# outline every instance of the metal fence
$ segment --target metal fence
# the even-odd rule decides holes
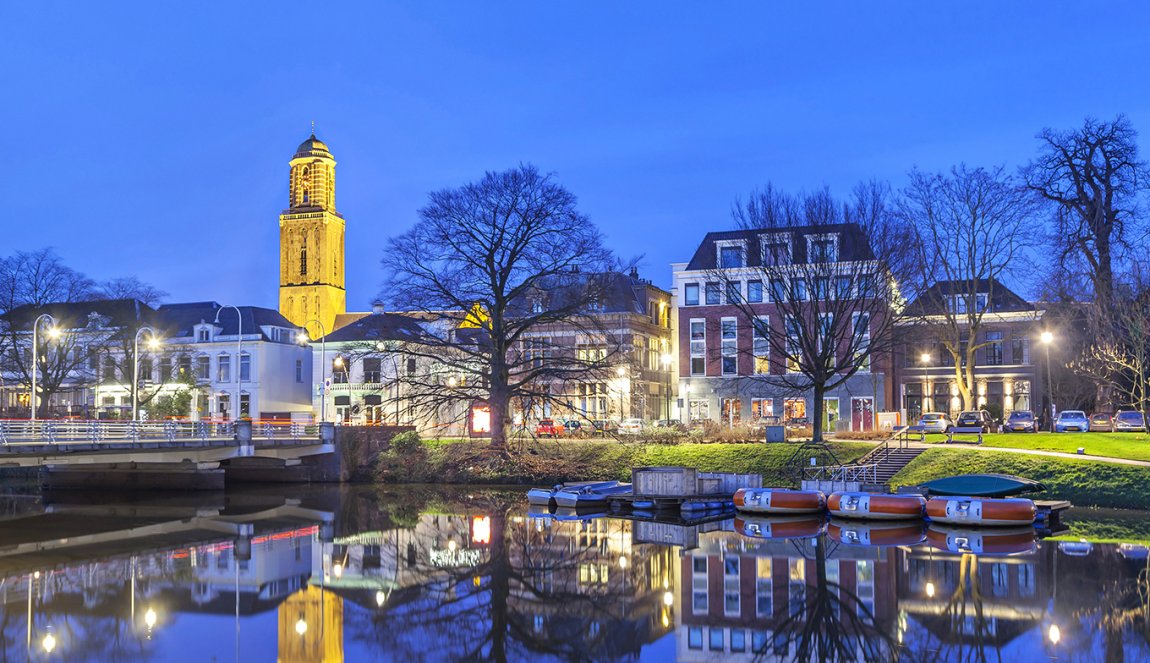
[[[139,422],[55,420],[1,420],[0,425],[0,447],[45,445],[182,442],[206,442],[227,443],[237,440],[235,421],[173,421]],[[318,428],[314,424],[268,421],[264,422],[252,422],[252,440],[295,440],[319,437]]]
[[[810,481],[877,483],[877,463],[867,463],[869,464],[849,465],[805,467],[803,474],[803,480]]]

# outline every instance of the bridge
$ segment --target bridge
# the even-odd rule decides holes
[[[331,423],[307,424],[282,421],[194,422],[176,421],[138,422],[57,420],[40,421],[0,420],[0,467],[41,467],[41,481],[44,487],[210,489],[223,489],[226,469],[298,467],[306,457],[332,456],[335,452],[334,427]]]

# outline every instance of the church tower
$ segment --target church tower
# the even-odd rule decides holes
[[[281,314],[294,324],[306,328],[312,339],[323,335],[315,320],[321,322],[324,333],[332,333],[336,316],[346,312],[344,257],[345,220],[335,209],[335,160],[325,144],[313,134],[301,144],[290,161],[289,206],[279,216],[281,249],[279,310]]]

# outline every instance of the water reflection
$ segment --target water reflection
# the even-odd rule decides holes
[[[249,491],[195,498],[74,497],[8,510],[0,535],[3,661],[220,661],[523,660],[840,661],[931,660],[1134,660],[1150,656],[1150,574],[1146,547],[1036,541],[1029,530],[972,531],[915,525],[788,519],[738,518],[692,526],[571,514],[528,513],[518,492],[344,490]]]

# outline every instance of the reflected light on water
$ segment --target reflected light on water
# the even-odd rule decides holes
[[[301,617],[295,624],[295,630],[298,635],[302,636],[307,633],[308,627],[307,622]]]
[[[928,582],[925,587],[926,591],[926,595],[929,597],[934,597],[936,592],[935,586],[933,582]]]
[[[56,649],[57,642],[54,636],[50,633],[43,638],[42,644],[43,648],[47,653],[51,653]]]
[[[674,594],[670,591],[666,591],[663,596],[663,604],[669,607],[674,605]]]
[[[150,629],[154,627],[157,621],[157,614],[154,609],[150,608],[146,611],[144,618],[145,625]]]
[[[1061,634],[1060,627],[1056,624],[1051,624],[1048,630],[1048,638],[1051,643],[1056,645],[1060,642],[1061,638]]]

